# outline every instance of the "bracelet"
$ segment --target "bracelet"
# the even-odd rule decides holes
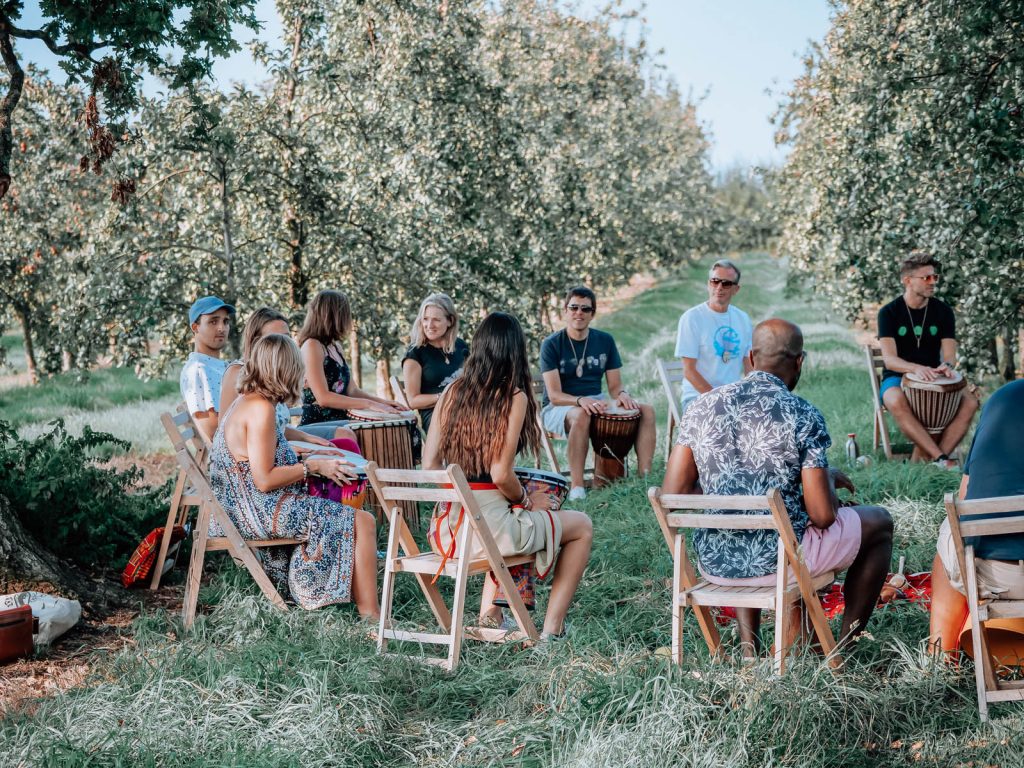
[[[581,407],[580,402],[582,396],[577,396],[575,401],[577,407]]]
[[[303,468],[303,477],[302,481],[307,483],[309,475],[309,469],[305,459],[300,462]]]
[[[524,506],[528,503],[529,499],[529,495],[527,490],[525,486],[521,486],[522,488],[522,494],[519,501],[516,503],[520,506]]]

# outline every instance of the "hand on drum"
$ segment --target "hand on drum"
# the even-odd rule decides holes
[[[559,508],[557,497],[544,491],[536,491],[530,494],[531,505],[531,509],[540,511],[549,510],[555,510]]]
[[[616,401],[619,407],[628,410],[639,410],[639,403],[630,396],[628,392],[623,391],[619,395]]]
[[[594,415],[605,411],[608,407],[608,402],[604,400],[592,397],[582,397],[578,399],[579,407],[589,414]]]
[[[382,401],[366,400],[366,409],[391,414],[405,412],[405,406],[395,401]]]
[[[951,370],[945,363],[940,366],[933,368],[926,366],[916,366],[911,372],[925,382],[930,382],[937,379],[950,376]]]
[[[308,466],[311,473],[331,481],[339,485],[349,484],[357,480],[358,476],[353,465],[347,461],[339,459],[313,459],[308,462]]]
[[[332,449],[339,450],[332,443],[325,439],[311,434],[308,434],[302,439],[306,442]],[[301,451],[309,451],[309,449],[302,448]]]

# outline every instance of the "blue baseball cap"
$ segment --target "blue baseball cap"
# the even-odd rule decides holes
[[[190,325],[196,323],[202,315],[209,314],[223,308],[227,310],[229,314],[235,315],[235,308],[216,296],[206,296],[195,301],[192,305],[189,311],[189,319]]]

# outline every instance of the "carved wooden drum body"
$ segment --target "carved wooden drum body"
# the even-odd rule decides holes
[[[940,435],[953,419],[960,406],[966,381],[959,373],[953,371],[953,376],[938,378],[928,383],[911,372],[902,376],[901,387],[914,414],[929,433],[933,435]]]
[[[640,423],[640,410],[632,410],[615,407],[610,407],[602,413],[591,417],[590,437],[595,456],[595,485],[600,486],[624,476],[626,472],[626,460],[636,441]]]

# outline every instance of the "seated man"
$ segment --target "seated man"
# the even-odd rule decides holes
[[[211,440],[218,426],[218,411],[223,376],[228,364],[219,357],[227,342],[231,319],[235,312],[234,308],[215,296],[208,296],[199,299],[190,307],[189,320],[194,336],[194,351],[190,353],[180,375],[180,387],[182,396],[197,427]]]
[[[943,468],[955,468],[955,463],[948,458],[963,438],[978,407],[978,399],[965,391],[956,415],[937,440],[924,427],[911,409],[900,385],[903,373],[913,373],[926,381],[950,375],[956,359],[955,317],[952,308],[934,296],[939,278],[936,259],[924,251],[914,251],[902,262],[900,273],[904,289],[903,295],[881,308],[878,314],[878,337],[883,357],[883,368],[880,395],[885,406],[893,416],[903,434],[915,444],[914,458],[934,461]]]
[[[991,396],[985,406],[964,466],[960,497],[967,500],[1024,494],[1024,453],[1021,449],[1021,435],[1024,431],[1024,379],[1005,384]],[[964,583],[947,519],[942,521],[938,537],[937,554],[933,563],[930,632],[932,645],[946,653],[955,650],[968,612]],[[1024,532],[968,540],[975,548],[978,584],[982,599],[997,594],[1003,599],[1024,600]]]
[[[568,291],[565,302],[565,328],[547,337],[541,345],[541,366],[545,387],[542,415],[545,430],[561,437],[568,437],[568,454],[571,484],[569,500],[584,498],[583,470],[588,448],[591,416],[605,410],[614,403],[623,409],[640,410],[640,424],[635,447],[639,471],[643,476],[650,472],[656,437],[653,407],[634,400],[624,388],[621,379],[622,362],[611,334],[590,327],[596,308],[596,294],[587,286],[577,286]],[[610,399],[602,395],[602,380],[607,377]]]
[[[865,506],[839,507],[835,486],[853,488],[844,474],[829,469],[826,453],[831,443],[822,414],[814,406],[791,393],[798,383],[804,358],[802,333],[796,325],[780,319],[770,319],[755,326],[750,357],[752,372],[741,381],[721,386],[695,400],[683,415],[678,438],[672,452],[662,490],[665,494],[761,495],[774,488],[780,490],[811,576],[848,569],[844,591],[846,602],[840,641],[864,630],[888,571],[892,547],[892,521],[886,509]],[[733,531],[698,530],[693,537],[701,574],[712,584],[762,586],[776,583],[778,533],[767,530]],[[747,650],[759,650],[759,610],[737,609],[741,641]]]

